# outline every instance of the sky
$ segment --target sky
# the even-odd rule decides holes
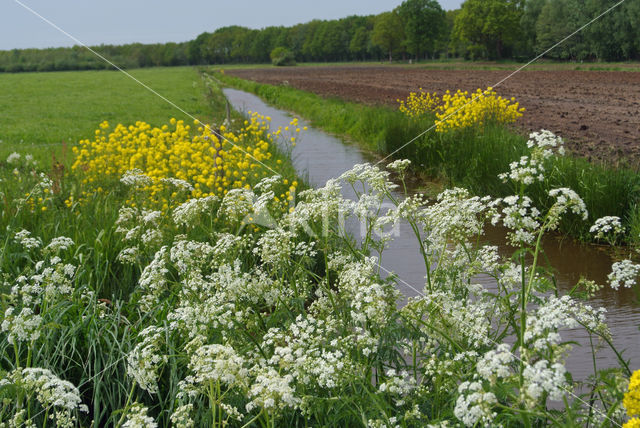
[[[90,45],[108,44],[180,42],[194,39],[199,33],[230,25],[240,25],[251,28],[261,28],[277,25],[288,26],[316,19],[335,19],[353,15],[369,15],[391,10],[398,6],[403,0],[271,0],[267,1],[231,0],[111,0],[107,1],[81,0],[1,0],[0,5],[0,50],[19,48],[38,48],[71,46],[77,43],[22,6],[27,6],[85,44]],[[438,0],[444,10],[457,9],[464,0]]]

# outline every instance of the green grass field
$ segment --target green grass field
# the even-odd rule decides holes
[[[192,121],[177,109],[119,71],[82,71],[78,72],[61,72],[4,74],[0,75],[0,136],[0,159],[11,152],[27,149],[43,152],[36,148],[56,146],[63,141],[74,143],[81,139],[92,137],[94,131],[103,120],[115,123],[129,124],[141,119],[157,127],[168,122],[171,117]],[[175,67],[132,70],[131,75],[197,118],[208,124],[213,118],[213,108],[205,93],[198,71],[190,67]]]

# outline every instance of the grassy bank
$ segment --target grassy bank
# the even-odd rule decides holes
[[[526,143],[527,139],[506,126],[487,125],[480,129],[458,131],[441,134],[429,131],[405,147],[401,147],[432,126],[433,117],[418,121],[410,119],[397,110],[386,107],[371,107],[332,98],[328,99],[289,87],[268,85],[239,79],[218,72],[215,76],[226,84],[258,95],[276,107],[295,112],[312,121],[317,126],[329,132],[344,135],[369,149],[384,155],[400,150],[392,157],[410,159],[417,168],[414,172],[445,181],[452,185],[465,187],[477,194],[489,194],[493,196],[506,196],[514,191],[498,178],[498,174],[506,172],[510,163],[529,153]],[[582,240],[592,239],[588,231],[593,220],[606,215],[613,215],[622,218],[628,232],[626,241],[637,243],[640,220],[638,205],[640,198],[640,179],[636,171],[590,163],[582,158],[564,157],[555,159],[544,182],[530,189],[530,196],[538,207],[545,209],[552,204],[547,192],[554,187],[569,187],[583,197],[591,217],[586,221],[576,218],[562,222],[562,231]]]

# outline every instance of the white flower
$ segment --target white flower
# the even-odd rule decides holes
[[[125,422],[122,424],[122,428],[156,428],[157,424],[152,417],[147,416],[148,409],[144,406],[136,402],[127,410]]]
[[[506,205],[503,209],[503,222],[504,226],[512,230],[508,233],[508,237],[512,245],[517,246],[525,244],[531,244],[535,238],[535,232],[539,229],[540,225],[539,219],[540,213],[538,209],[532,205],[532,200],[526,196],[521,197],[516,195],[503,198],[502,202]]]
[[[549,210],[546,228],[549,230],[554,230],[558,225],[562,215],[567,211],[570,210],[575,214],[580,216],[585,221],[588,217],[588,212],[585,204],[576,192],[568,188],[559,188],[549,191],[549,195],[557,200]]]
[[[253,253],[260,256],[263,262],[276,267],[284,266],[289,262],[293,248],[293,239],[296,237],[292,231],[278,227],[278,228],[266,231],[260,238],[253,250]]]
[[[194,189],[192,185],[188,182],[184,180],[171,177],[167,178],[163,178],[159,181],[166,183],[177,188],[178,189],[183,191],[190,192]]]
[[[619,217],[615,216],[606,216],[597,219],[588,232],[595,234],[595,239],[604,239],[609,235],[613,235],[613,240],[615,240],[615,236],[622,233],[624,230]]]
[[[183,405],[175,409],[171,416],[172,426],[176,428],[194,428],[195,424],[191,416],[194,406],[190,402],[189,404]]]
[[[124,175],[121,177],[120,181],[127,186],[140,187],[150,186],[154,181],[148,176],[144,174],[142,170],[136,168],[131,170],[126,171]]]
[[[192,356],[188,367],[194,372],[191,382],[195,384],[200,384],[208,388],[209,381],[219,382],[229,388],[236,386],[248,385],[248,371],[244,366],[244,360],[231,346],[215,344],[201,346]]]
[[[138,247],[128,247],[130,248],[125,248],[117,255],[117,260],[123,263],[135,264],[138,259],[139,251],[140,251]]]
[[[632,288],[637,282],[637,278],[640,271],[640,264],[635,264],[629,260],[624,260],[620,262],[615,262],[612,266],[612,272],[608,275],[608,279],[612,288],[617,290],[621,285],[626,288]]]
[[[459,395],[454,410],[454,415],[467,426],[474,426],[479,423],[482,426],[490,426],[492,421],[496,417],[496,413],[492,411],[492,407],[497,401],[496,396],[491,392],[487,392],[483,390],[482,385],[478,382],[468,382],[464,381],[458,388]]]
[[[53,252],[63,251],[68,249],[75,245],[72,239],[67,237],[61,236],[52,239],[50,243],[44,249]]]
[[[397,172],[401,174],[403,174],[407,168],[408,168],[411,163],[411,161],[407,159],[398,159],[388,164],[387,167],[389,169]]]
[[[509,345],[505,344],[499,344],[495,350],[491,350],[484,354],[482,358],[478,361],[476,370],[481,377],[493,383],[500,378],[505,378],[511,375],[511,369],[510,365],[515,359],[514,355],[511,353]]]
[[[71,383],[59,378],[47,369],[35,367],[26,369],[17,368],[11,372],[0,382],[0,386],[12,385],[23,390],[29,396],[34,396],[43,408],[51,411],[50,418],[56,420],[56,426],[65,427],[77,426],[76,418],[71,413],[76,411],[88,413],[88,406],[81,404],[80,391]],[[23,419],[24,415],[18,411],[8,426],[34,426],[29,424],[29,420]],[[12,425],[12,422],[18,422],[18,425]]]
[[[396,396],[395,401],[396,405],[400,406],[404,404],[403,398],[406,397],[417,388],[417,384],[415,378],[409,375],[409,373],[405,371],[398,373],[392,369],[388,369],[385,374],[387,378],[377,387],[381,392],[385,392],[390,394]]]
[[[13,152],[7,157],[6,162],[11,165],[18,164],[21,158],[21,156],[19,153],[15,152]]]
[[[39,338],[41,333],[42,317],[34,313],[32,309],[27,307],[23,307],[18,315],[14,315],[14,307],[10,307],[5,310],[4,319],[0,325],[1,330],[8,332],[7,341],[12,344],[16,344],[18,341],[23,342],[34,342]]]
[[[554,154],[555,149],[560,156],[564,155],[563,139],[548,131],[543,130],[530,134],[527,146],[531,151],[530,156],[522,156],[519,161],[510,163],[510,172],[499,174],[499,178],[505,182],[509,179],[515,183],[520,183],[526,185],[530,185],[537,181],[544,181],[545,165],[546,161]]]
[[[185,202],[174,209],[172,217],[175,223],[179,225],[190,226],[194,224],[199,215],[209,212],[213,213],[213,204],[219,200],[218,196],[212,195],[202,198],[195,198]]]
[[[553,363],[550,368],[547,360],[541,360],[532,365],[527,365],[523,372],[523,376],[525,383],[523,392],[526,404],[533,408],[542,397],[543,393],[548,393],[551,400],[561,400],[564,393],[569,391],[565,376],[566,370],[562,364],[558,363]]]
[[[14,240],[22,245],[26,249],[32,249],[39,248],[42,244],[39,238],[35,238],[31,237],[31,232],[23,229],[18,232],[14,235]]]
[[[561,339],[558,332],[562,327],[575,328],[582,325],[591,330],[597,330],[607,335],[604,314],[605,308],[595,309],[588,305],[583,305],[567,296],[560,297],[550,296],[543,301],[536,310],[527,317],[526,328],[524,339],[529,348],[541,351],[549,349],[559,344]]]
[[[238,189],[232,189],[224,196],[221,207],[223,213],[226,219],[231,222],[239,222],[244,220],[246,216],[253,212],[253,204],[254,194],[252,191],[242,188]]]
[[[287,408],[297,408],[301,401],[296,395],[295,389],[292,385],[293,381],[293,376],[289,374],[282,376],[274,369],[270,367],[258,368],[254,383],[251,385],[248,396],[251,400],[246,406],[247,411],[251,411],[255,408],[261,408],[270,412],[281,410]]]
[[[141,289],[144,293],[141,299],[141,309],[148,312],[158,303],[161,295],[165,290],[167,284],[166,275],[169,271],[166,267],[168,249],[164,245],[155,255],[151,263],[144,268],[138,283]]]
[[[149,326],[139,333],[138,337],[143,338],[129,354],[127,358],[127,374],[133,378],[141,388],[151,393],[159,393],[158,384],[159,371],[162,365],[168,361],[168,357],[160,352],[164,342],[165,330],[154,326]]]
[[[358,181],[370,187],[377,192],[384,193],[388,192],[398,187],[389,180],[389,173],[367,163],[363,164],[357,164],[353,166],[351,170],[347,171],[340,176],[338,180],[343,180],[354,186]]]

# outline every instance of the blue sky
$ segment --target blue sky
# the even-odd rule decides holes
[[[400,4],[402,0],[271,0],[267,1],[231,0],[184,0],[180,1],[158,0],[2,0],[0,4],[0,50],[17,48],[70,46],[76,43],[38,18],[20,5],[18,1],[29,7],[81,41],[89,45],[108,44],[120,44],[134,42],[148,43],[191,40],[204,31],[212,31],[217,28],[229,25],[241,25],[252,28],[261,28],[273,25],[292,25],[316,19],[333,19],[353,15],[369,15],[391,10]],[[439,0],[445,10],[458,8],[464,0]]]

